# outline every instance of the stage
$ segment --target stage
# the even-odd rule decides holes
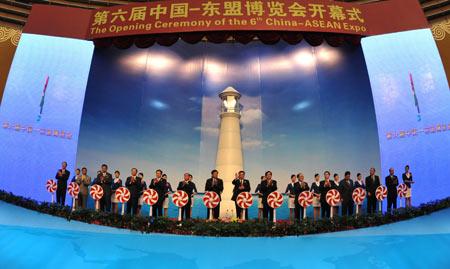
[[[17,46],[1,99],[0,118],[0,268],[176,268],[450,268],[450,183],[444,174],[450,162],[450,93],[447,78],[435,40],[417,0],[378,1],[368,4],[318,0],[255,1],[191,1],[165,0],[89,9],[35,4]],[[204,221],[214,208],[218,209],[214,217],[223,221]],[[107,214],[116,209],[111,203],[118,205],[123,216]],[[354,214],[354,203],[363,206]],[[169,219],[161,218],[163,206]]]
[[[0,264],[9,268],[37,267],[42,268],[124,268],[137,267],[146,264],[152,268],[305,268],[424,268],[449,268],[450,262],[447,255],[450,251],[450,209],[439,211],[430,215],[388,225],[350,231],[298,237],[268,238],[224,238],[146,234],[76,222],[69,222],[64,219],[41,214],[2,202],[0,202],[0,238],[2,258]]]

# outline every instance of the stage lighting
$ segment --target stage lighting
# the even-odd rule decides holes
[[[228,66],[220,61],[216,60],[207,59],[204,63],[204,73],[205,75],[207,80],[212,82],[215,83],[219,83],[227,79],[228,73],[233,70],[233,69],[232,65],[228,70]]]
[[[314,55],[309,50],[305,49],[302,49],[294,53],[293,58],[294,62],[300,66],[307,70],[311,69],[311,70],[315,67],[316,59]]]
[[[165,53],[154,52],[150,53],[149,52],[147,63],[148,70],[153,71],[157,71],[159,75],[160,74],[162,74],[158,72],[169,70],[169,68],[172,72],[172,67],[174,67],[178,62],[178,60],[172,55]]]
[[[140,53],[135,53],[131,55],[121,58],[120,63],[120,64],[124,66],[126,71],[133,73],[142,71],[145,67],[147,63],[147,53],[145,52],[138,52]]]
[[[315,54],[316,54],[317,59],[322,63],[330,64],[334,64],[338,62],[340,57],[338,50],[330,48],[325,47],[321,47],[317,49]]]
[[[288,57],[282,56],[277,56],[273,57],[270,57],[261,59],[260,65],[269,73],[276,72],[283,72],[287,71],[292,70],[293,66],[292,61],[287,58]]]

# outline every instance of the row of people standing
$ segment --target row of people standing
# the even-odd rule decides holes
[[[171,185],[167,180],[167,176],[159,169],[155,171],[155,177],[149,181],[144,180],[144,175],[135,168],[131,168],[131,175],[127,177],[125,183],[121,179],[119,170],[114,172],[114,176],[108,172],[108,165],[102,164],[93,181],[87,173],[87,168],[76,169],[75,174],[71,180],[79,185],[80,191],[77,198],[78,201],[77,208],[86,208],[89,194],[89,187],[96,184],[101,186],[103,190],[103,195],[99,202],[99,210],[109,212],[117,213],[119,202],[115,195],[117,189],[124,186],[130,191],[130,198],[127,203],[126,210],[127,214],[139,215],[143,204],[143,192],[147,189],[154,189],[158,194],[158,201],[152,207],[152,215],[155,217],[163,216],[168,217],[169,198],[169,194],[173,192]],[[182,180],[178,184],[177,190],[184,190],[188,195],[189,199],[187,204],[182,209],[182,217],[190,220],[193,203],[192,196],[198,192],[195,183],[192,181],[193,177],[190,173],[185,173]],[[63,161],[61,168],[57,172],[55,177],[57,180],[57,204],[65,205],[67,182],[71,174],[67,169],[67,162]],[[220,195],[223,191],[223,181],[218,178],[218,170],[213,170],[210,177],[206,182],[205,191],[214,191]],[[214,218],[219,219],[220,205],[213,209]]]
[[[341,214],[345,216],[353,215],[353,210],[355,206],[352,196],[354,189],[358,188],[362,188],[366,190],[367,204],[367,213],[371,214],[376,212],[377,201],[376,196],[376,190],[380,185],[380,181],[379,176],[375,174],[375,168],[371,168],[367,177],[363,182],[361,173],[357,173],[357,178],[354,182],[349,171],[345,172],[343,180],[340,180],[338,173],[333,175],[333,180],[330,179],[331,174],[328,170],[324,172],[324,180],[320,181],[320,174],[315,174],[314,181],[309,188],[308,183],[304,182],[304,175],[301,173],[291,176],[291,181],[286,188],[285,193],[289,195],[289,201],[288,206],[290,210],[290,219],[300,219],[303,214],[303,209],[298,202],[298,198],[301,192],[306,191],[311,191],[314,196],[312,205],[314,209],[314,219],[318,219],[319,215],[323,218],[329,218],[331,210],[334,210],[333,215],[337,215],[340,206],[341,208]],[[397,208],[397,188],[399,184],[398,178],[394,173],[394,168],[389,168],[389,175],[385,177],[385,185],[387,188],[387,206],[388,212]],[[407,191],[405,198],[407,207],[411,207],[411,186],[414,182],[412,179],[412,174],[409,170],[409,164],[405,168],[405,173],[402,174],[402,178],[407,187]],[[331,208],[326,199],[326,194],[330,189],[335,189],[339,191],[341,199],[340,205]],[[362,205],[357,205],[360,213]]]
[[[343,180],[339,180],[339,175],[334,174],[333,180],[330,179],[331,173],[325,170],[324,180],[320,180],[319,174],[315,175],[314,181],[310,187],[302,173],[291,176],[291,181],[284,192],[289,195],[288,206],[290,210],[290,219],[302,219],[304,209],[298,204],[298,198],[301,192],[308,190],[314,193],[313,205],[314,211],[314,219],[329,217],[331,208],[326,201],[326,193],[332,189],[337,189],[341,195],[341,203],[342,215],[352,215],[354,206],[352,195],[354,189],[360,187],[367,190],[367,214],[375,213],[377,201],[375,195],[376,188],[381,185],[379,178],[375,173],[375,169],[371,167],[370,172],[363,183],[361,174],[358,173],[355,183],[350,177],[350,172],[346,172]],[[127,204],[127,214],[139,215],[143,203],[142,194],[144,190],[151,188],[157,191],[159,199],[152,208],[154,217],[167,216],[168,212],[169,199],[168,195],[173,191],[166,177],[160,169],[156,170],[155,177],[148,182],[144,180],[144,176],[134,167],[125,182],[125,186],[130,190],[131,196]],[[108,172],[108,166],[104,163],[93,181],[87,174],[87,168],[77,169],[72,181],[77,183],[81,188],[78,199],[79,207],[86,208],[90,185],[97,184],[103,188],[104,194],[100,202],[100,210],[118,212],[118,202],[115,196],[115,190],[124,185],[120,177],[120,172],[115,170],[114,177]],[[258,218],[273,219],[273,209],[267,204],[267,198],[270,193],[277,190],[277,181],[272,178],[272,171],[267,171],[254,191],[259,195]],[[185,173],[183,180],[179,182],[177,190],[183,190],[188,193],[189,199],[188,205],[182,208],[183,218],[191,218],[192,197],[197,191],[196,187],[192,180],[192,174]],[[70,173],[66,168],[68,164],[64,161],[56,176],[58,180],[57,197],[57,203],[65,204],[65,191]],[[390,169],[390,175],[386,177],[385,182],[388,189],[388,209],[396,207],[398,179],[394,174],[394,170]],[[240,171],[232,182],[234,186],[232,200],[236,202],[237,196],[242,192],[251,192],[250,181],[245,178],[245,171]],[[205,191],[214,191],[220,196],[223,190],[223,182],[218,176],[218,170],[212,170],[210,178],[206,180]],[[412,176],[409,170],[409,166],[405,166],[405,172],[402,176],[404,182],[408,187],[406,198],[408,207],[408,197],[410,207]],[[220,204],[213,211],[213,218],[219,218]],[[236,203],[236,215],[241,218],[242,210]],[[335,206],[333,215],[337,215],[339,206]],[[244,218],[248,219],[248,210],[246,210]],[[209,219],[209,210],[207,212]]]
[[[172,190],[171,186],[167,179],[160,169],[156,171],[156,177],[149,182],[145,181],[142,173],[138,173],[136,168],[131,169],[131,175],[126,178],[125,182],[121,179],[119,170],[114,172],[114,176],[108,172],[108,166],[103,164],[93,181],[87,174],[87,170],[84,166],[82,169],[76,169],[76,173],[71,182],[75,182],[80,186],[80,191],[78,197],[78,208],[87,208],[87,200],[89,193],[89,186],[96,184],[101,186],[103,190],[103,195],[99,202],[101,211],[112,212],[118,213],[118,204],[119,202],[115,196],[115,193],[118,188],[123,186],[127,187],[130,192],[130,198],[127,204],[127,213],[139,214],[143,203],[142,192],[148,188],[153,188],[158,192],[159,198],[157,202],[152,208],[155,216],[162,216],[164,207],[164,215],[167,215],[168,201],[169,203],[168,195]],[[64,204],[65,190],[62,185],[67,186],[67,183],[60,185],[60,181],[68,181],[64,178],[60,179],[57,174],[58,184],[58,189],[61,193],[61,198],[56,197],[58,203]],[[67,164],[63,161],[63,168],[58,170],[58,174],[71,174],[63,170]]]
[[[80,186],[79,201],[79,206],[84,209],[87,204],[88,187],[95,184],[100,185],[103,190],[103,196],[100,200],[100,210],[108,212],[111,211],[117,214],[119,202],[115,196],[115,191],[124,185],[130,192],[130,198],[126,205],[126,214],[139,215],[143,204],[143,192],[147,189],[154,189],[158,194],[158,200],[152,207],[152,215],[155,217],[168,216],[169,194],[173,192],[171,185],[167,180],[167,176],[159,169],[155,171],[155,177],[149,181],[145,181],[143,173],[138,173],[137,168],[132,168],[130,176],[127,177],[125,183],[121,180],[119,171],[114,171],[114,178],[108,171],[108,166],[103,164],[100,171],[97,172],[97,176],[91,183],[91,179],[87,174],[87,168],[77,169],[76,174],[72,180]],[[193,204],[191,197],[198,191],[195,185],[192,181],[193,176],[185,172],[183,180],[179,182],[177,189],[185,191],[189,197],[189,201],[187,205],[182,208],[183,216],[189,219],[191,215],[191,208]]]

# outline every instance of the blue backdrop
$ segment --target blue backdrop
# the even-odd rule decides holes
[[[378,140],[375,115],[369,81],[361,48],[349,47],[332,48],[327,45],[313,48],[305,42],[295,46],[282,43],[270,46],[255,42],[245,45],[236,43],[216,44],[204,43],[189,45],[181,41],[170,47],[154,46],[145,50],[134,48],[123,50],[112,48],[104,50],[95,50],[87,88],[81,123],[77,161],[77,167],[86,166],[93,177],[103,162],[109,164],[111,172],[121,170],[123,180],[128,176],[132,167],[136,167],[144,173],[147,183],[154,175],[154,171],[160,167],[168,175],[169,181],[175,188],[185,171],[192,172],[199,191],[203,191],[206,178],[215,167],[219,120],[220,100],[217,95],[228,86],[232,86],[242,93],[242,140],[244,151],[244,165],[253,190],[266,170],[272,170],[279,183],[279,189],[284,192],[291,175],[302,171],[310,184],[315,173],[323,174],[326,169],[343,176],[344,171],[350,170],[355,178],[357,171],[366,174],[371,166],[380,168]],[[203,215],[203,205],[198,205]]]

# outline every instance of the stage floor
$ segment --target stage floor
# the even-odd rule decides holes
[[[450,209],[443,210],[427,216],[383,226],[343,232],[297,237],[269,238],[224,238],[147,234],[75,222],[68,222],[64,219],[50,216],[0,202],[0,268],[132,268],[136,267],[185,269],[196,268],[287,268],[434,268],[450,268]]]

